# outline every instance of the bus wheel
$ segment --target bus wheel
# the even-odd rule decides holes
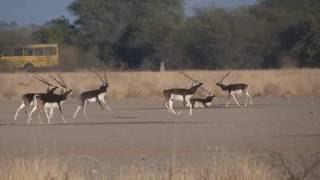
[[[27,72],[33,72],[34,71],[34,67],[33,64],[29,63],[27,64],[25,64],[23,69]]]

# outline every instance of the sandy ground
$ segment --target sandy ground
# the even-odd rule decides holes
[[[174,157],[178,160],[192,161],[206,158],[209,153],[219,148],[228,151],[245,151],[249,150],[256,151],[296,152],[305,151],[320,152],[320,98],[303,97],[289,98],[268,98],[255,98],[253,107],[236,107],[224,108],[224,98],[216,98],[214,107],[206,109],[195,109],[193,116],[189,117],[187,109],[181,109],[185,111],[178,117],[170,115],[161,105],[162,101],[156,100],[136,99],[114,100],[108,102],[114,112],[102,111],[97,104],[90,104],[87,110],[88,117],[86,121],[81,113],[76,120],[71,119],[76,106],[76,100],[72,100],[64,104],[64,111],[68,124],[63,124],[56,109],[52,125],[46,125],[46,120],[42,114],[44,125],[40,125],[38,119],[34,118],[30,125],[26,125],[26,115],[21,113],[17,121],[13,120],[14,113],[20,102],[0,102],[0,156],[41,154],[51,153],[61,155],[88,155],[115,164],[123,165],[141,161],[145,161],[150,163],[167,161]]]

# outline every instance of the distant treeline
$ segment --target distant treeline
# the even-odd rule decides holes
[[[76,0],[67,8],[77,19],[72,23],[65,17],[52,20],[39,28],[28,28],[2,29],[0,35],[0,47],[6,44],[33,42],[49,43],[54,42],[62,45],[62,52],[63,65],[71,67],[80,66],[96,66],[105,65],[110,68],[117,69],[158,69],[161,61],[165,62],[167,69],[224,69],[229,68],[236,69],[269,68],[304,67],[320,67],[320,0],[260,0],[254,5],[229,9],[221,9],[214,6],[196,9],[193,16],[186,16],[184,12],[184,0],[149,0],[139,1],[117,0]]]

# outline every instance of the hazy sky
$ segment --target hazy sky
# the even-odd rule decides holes
[[[74,0],[1,0],[0,13],[0,21],[7,21],[5,22],[15,21],[21,24],[28,24],[32,23],[37,24],[41,24],[53,18],[57,18],[63,16],[70,17],[70,15],[66,9],[66,7]],[[257,0],[186,0],[186,9],[189,14],[193,7],[197,7],[206,6],[212,4],[219,6],[232,7],[241,5],[252,4]]]

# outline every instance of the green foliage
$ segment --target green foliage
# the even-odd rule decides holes
[[[291,52],[295,55],[300,59],[299,64],[301,66],[315,67],[315,66],[319,67],[320,65],[320,20],[319,22],[320,15],[316,20],[308,24],[309,30],[295,45],[292,49]]]
[[[167,48],[170,53],[166,53],[170,58],[167,63],[175,68],[185,68],[210,69],[233,68],[254,68],[259,67],[263,59],[261,56],[265,47],[269,44],[270,35],[268,32],[268,24],[263,21],[259,21],[246,9],[238,9],[231,12],[221,9],[212,8],[198,11],[195,16],[188,18],[185,23],[177,33],[172,38],[171,46]],[[250,28],[254,25],[254,29]]]
[[[130,68],[137,68],[142,65],[144,60],[152,60],[156,49],[162,44],[183,18],[183,0],[147,0],[141,1],[133,0],[129,1],[125,0],[77,0],[69,6],[70,11],[78,17],[76,24],[86,40],[82,46],[96,46],[99,50],[98,57],[110,65],[116,66],[127,66]]]
[[[32,34],[33,38],[39,42],[44,43],[57,43],[61,45],[64,44],[71,44],[75,42],[78,33],[74,26],[70,24],[69,20],[64,17],[60,17],[62,18],[54,19],[44,25],[40,30],[36,31]]]
[[[33,41],[31,37],[31,35],[33,31],[33,29],[28,27],[22,27],[18,28],[11,29],[3,28],[5,29],[0,28],[0,50],[1,48],[1,47],[12,46],[12,45],[21,44],[32,43]]]
[[[289,59],[289,64],[295,64],[301,67],[315,67],[320,65],[319,60],[319,38],[320,33],[319,29],[320,15],[320,1],[316,0],[263,0],[258,4],[251,8],[251,12],[256,15],[260,19],[264,19],[270,23],[272,34],[273,32],[273,39],[274,45],[268,48],[265,57],[264,66],[269,67],[281,67],[285,65]]]

